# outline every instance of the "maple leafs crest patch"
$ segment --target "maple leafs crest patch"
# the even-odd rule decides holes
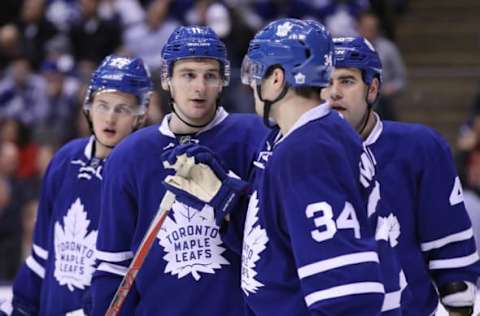
[[[172,207],[173,218],[167,217],[157,236],[159,243],[163,248],[165,252],[164,258],[167,262],[164,272],[172,275],[176,275],[179,279],[191,274],[196,281],[200,280],[202,273],[214,274],[216,269],[221,269],[222,265],[227,265],[231,264],[221,255],[226,249],[221,246],[222,242],[220,237],[219,228],[215,222],[213,208],[207,205],[200,211],[177,201],[176,200]]]
[[[71,206],[63,218],[63,228],[60,222],[56,222],[54,228],[55,262],[55,267],[54,276],[61,286],[66,285],[72,293],[76,288],[83,290],[90,285],[95,263],[95,247],[97,236],[97,230],[88,231],[88,227],[91,221],[87,219],[87,214],[79,197]]]

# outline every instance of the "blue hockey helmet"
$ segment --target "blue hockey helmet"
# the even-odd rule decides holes
[[[162,61],[161,74],[162,80],[167,80],[171,75],[173,70],[173,66],[175,62],[182,59],[195,58],[204,58],[217,60],[220,64],[224,82],[224,86],[228,86],[230,75],[230,63],[227,58],[227,52],[225,44],[219,38],[215,32],[209,26],[180,26],[174,30],[168,39],[162,50]]]
[[[378,55],[372,44],[366,39],[362,37],[340,37],[333,39],[335,47],[335,59],[337,68],[355,68],[361,70],[362,74],[362,78],[365,83],[370,86],[374,78],[378,78],[380,84],[382,81],[382,65]]]
[[[85,99],[84,104],[84,110],[90,110],[93,100],[94,94],[100,91],[118,91],[130,94],[136,96],[139,101],[139,105],[138,114],[143,114],[146,112],[151,94],[153,89],[153,85],[149,71],[140,58],[134,58],[122,57],[114,55],[110,55],[105,58],[101,64],[92,75]]]
[[[291,18],[283,18],[270,23],[254,37],[250,44],[242,65],[242,83],[249,85],[254,81],[259,84],[271,67],[278,65],[285,71],[286,81],[290,87],[328,87],[330,76],[334,68],[333,52],[334,48],[331,35],[322,24],[312,20],[305,21]]]

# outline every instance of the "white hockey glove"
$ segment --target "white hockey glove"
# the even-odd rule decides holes
[[[473,314],[473,307],[475,302],[476,296],[476,286],[470,282],[464,281],[457,281],[453,282],[450,282],[439,288],[439,291],[442,303],[449,312],[449,313],[454,315],[469,316]]]
[[[164,167],[167,169],[175,169],[175,174],[166,177],[163,183],[165,187],[176,195],[177,199],[183,200],[186,204],[194,207],[200,210],[206,203],[214,209],[216,221],[219,225],[228,214],[234,210],[240,197],[244,194],[248,193],[249,185],[237,177],[231,172],[227,172],[226,169],[212,151],[206,147],[195,144],[179,145],[162,155]]]

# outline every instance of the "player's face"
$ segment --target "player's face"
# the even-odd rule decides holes
[[[104,145],[112,147],[116,145],[125,137],[131,133],[139,117],[137,112],[139,107],[136,96],[118,91],[102,91],[94,95],[93,103],[90,112],[93,128],[98,141],[96,145],[100,146]]]
[[[171,79],[170,80],[170,91],[175,102],[177,111],[181,112],[184,118],[191,123],[198,124],[202,124],[211,120],[213,114],[216,110],[216,100],[223,87],[223,79],[220,73],[220,65],[218,61],[211,59],[186,59],[175,62]]]
[[[366,101],[366,97],[368,89],[362,79],[361,71],[359,69],[349,68],[338,68],[333,73],[328,87],[322,89],[321,96],[323,100],[329,101],[331,107],[343,115],[346,120],[358,131],[362,128],[362,123],[366,112],[368,108]]]

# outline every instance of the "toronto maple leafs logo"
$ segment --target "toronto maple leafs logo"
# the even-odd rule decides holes
[[[293,26],[293,24],[289,22],[285,22],[277,27],[277,30],[276,35],[280,37],[284,37],[288,35]]]
[[[56,221],[54,229],[55,259],[55,267],[54,276],[61,286],[66,285],[71,292],[77,288],[82,290],[91,285],[91,279],[94,271],[95,257],[95,245],[97,237],[97,231],[93,230],[89,233],[87,229],[91,221],[87,219],[87,214],[79,197],[71,206],[63,218],[64,225]]]
[[[384,240],[388,242],[393,249],[398,243],[398,239],[400,235],[400,224],[396,216],[391,213],[386,217],[379,216],[378,219],[376,232],[375,237],[376,240]]]
[[[304,84],[305,82],[306,76],[304,74],[300,73],[299,73],[294,76],[295,80],[295,83],[300,84]]]
[[[244,231],[244,237],[242,253],[242,262],[241,285],[242,289],[247,296],[251,293],[256,293],[260,287],[265,285],[255,279],[257,272],[255,271],[256,263],[260,258],[260,254],[266,247],[268,241],[268,237],[265,230],[258,223],[258,213],[259,209],[258,204],[257,192],[255,191],[251,197],[249,202],[247,214]]]
[[[175,275],[179,278],[184,277],[190,273],[197,282],[201,277],[201,273],[215,274],[215,269],[221,269],[222,265],[227,265],[231,264],[221,255],[226,249],[221,246],[222,242],[220,237],[219,228],[215,223],[213,208],[207,205],[200,211],[177,201],[172,205],[172,211],[174,219],[167,217],[162,227],[157,236],[160,244],[163,248],[165,252],[164,258],[167,262],[164,272]]]

